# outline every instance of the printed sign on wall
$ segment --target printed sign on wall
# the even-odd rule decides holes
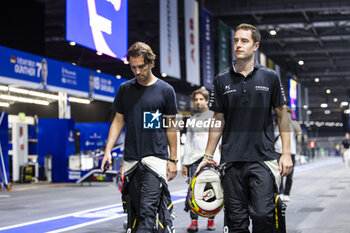
[[[180,79],[181,74],[180,69],[179,45],[178,26],[178,17],[177,0],[160,0],[160,53],[160,69],[161,73],[165,73],[169,76]]]

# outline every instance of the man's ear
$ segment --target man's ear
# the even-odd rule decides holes
[[[154,68],[155,64],[154,60],[151,60],[149,64],[151,68]]]
[[[257,51],[259,47],[260,43],[258,42],[257,41],[254,45],[254,51]]]

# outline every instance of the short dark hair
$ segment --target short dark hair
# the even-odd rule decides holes
[[[127,55],[127,59],[130,60],[130,57],[136,57],[143,56],[144,60],[145,63],[148,64],[155,60],[156,56],[153,52],[150,46],[145,43],[141,42],[135,42],[128,50]]]
[[[236,27],[236,31],[241,30],[250,30],[252,34],[252,38],[254,42],[254,43],[259,42],[260,42],[261,36],[259,31],[255,26],[248,24],[241,24]]]
[[[204,96],[204,97],[208,102],[209,98],[209,91],[205,89],[207,88],[204,87],[202,87],[198,89],[193,92],[192,95],[193,99],[194,99],[196,94],[200,94]]]

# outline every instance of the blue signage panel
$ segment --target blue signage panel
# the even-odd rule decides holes
[[[289,106],[291,109],[291,117],[293,120],[297,120],[297,101],[298,103],[297,96],[297,87],[298,83],[294,80],[295,79],[289,78]]]
[[[202,37],[201,35],[202,41],[202,66],[203,80],[203,84],[207,89],[211,90],[215,74],[214,67],[214,34],[213,30],[214,18],[212,14],[206,10],[207,9],[202,8],[202,31],[201,29]]]
[[[104,101],[113,102],[114,98],[121,83],[126,81],[127,79],[123,78],[117,79],[115,76],[107,74],[94,72],[90,72],[89,81],[89,88],[90,92],[92,98]]]
[[[0,62],[1,66],[0,73],[0,83],[11,84],[16,84],[22,87],[26,87],[36,89],[46,90],[54,92],[65,92],[71,95],[94,98],[95,99],[109,102],[113,102],[113,100],[121,83],[128,79],[122,78],[118,79],[115,76],[103,73],[98,73],[92,70],[67,63],[27,53],[1,46],[0,47]]]
[[[68,41],[72,41],[89,48],[103,53],[112,57],[121,59],[126,56],[127,48],[127,0],[109,0],[105,1],[87,0],[66,0],[66,38]]]
[[[26,87],[33,88],[42,88],[42,62],[43,58],[39,56],[34,55],[16,50],[1,46],[0,47],[0,58],[1,70],[0,68],[1,83],[12,84],[19,84]]]
[[[52,91],[63,91],[69,94],[81,96],[88,97],[89,87],[88,78],[91,71],[88,69],[80,67],[50,59],[47,59],[47,67],[46,67],[48,75],[47,82],[47,90]],[[46,85],[44,82],[44,88]]]
[[[110,124],[111,123],[98,122],[100,123],[76,123],[74,128],[80,131],[80,152],[89,151],[89,150],[93,151],[99,149],[100,149],[105,146],[106,146]]]

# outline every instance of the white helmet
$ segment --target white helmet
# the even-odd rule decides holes
[[[205,217],[210,217],[214,216],[219,213],[222,208],[224,204],[224,200],[223,189],[220,178],[220,174],[218,170],[215,166],[211,166],[202,168],[193,178],[191,182],[190,189],[190,193],[188,201],[192,210],[199,215]]]

